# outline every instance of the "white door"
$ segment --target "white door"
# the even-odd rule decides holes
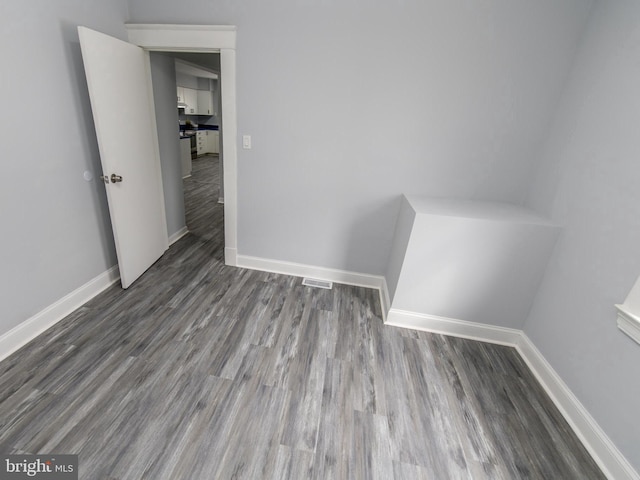
[[[158,149],[158,144],[152,92],[150,92],[147,55],[141,48],[84,27],[78,27],[82,53],[99,148],[122,285],[126,289],[168,249],[168,239]]]

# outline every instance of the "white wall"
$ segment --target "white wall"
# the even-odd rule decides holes
[[[4,180],[0,189],[0,221],[2,225],[0,292],[0,334],[4,333],[111,267],[116,261],[104,187],[96,177],[102,174],[78,39],[77,25],[84,25],[120,38],[126,38],[124,23],[128,16],[127,2],[123,0],[104,2],[81,0],[55,1],[33,0],[28,2],[0,2],[0,55],[3,65],[0,75],[0,95],[3,113],[0,117],[0,152]],[[95,176],[89,183],[82,178],[86,170]]]
[[[396,221],[394,237],[387,267],[385,274],[385,278],[388,290],[389,298],[392,301],[395,296],[405,260],[407,250],[411,237],[416,215],[415,211],[411,206],[407,197],[403,195],[397,221]]]
[[[640,273],[640,3],[633,0],[614,0],[597,2],[541,158],[528,203],[540,211],[550,215],[563,229],[525,328],[526,333],[634,467],[640,472],[640,418],[637,413],[640,396],[640,346],[617,329],[614,304],[623,302]]]
[[[546,0],[537,2],[412,0],[397,2],[363,0],[310,2],[298,0],[185,1],[130,0],[131,22],[149,22],[232,24],[238,25],[237,65],[239,134],[252,134],[253,149],[239,151],[239,201],[238,252],[242,254],[374,274],[384,274],[402,193],[521,202],[527,188],[531,162],[555,106],[591,2],[580,0]]]
[[[528,209],[498,202],[463,201],[410,195],[402,205],[387,276],[391,305],[388,319],[394,316],[398,319],[397,311],[406,312],[428,319],[423,328],[429,329],[429,318],[437,317],[521,330],[530,308],[558,234],[558,228]],[[404,245],[404,256],[398,271],[398,252]]]
[[[170,56],[155,52],[151,52],[150,57],[152,80],[162,173],[167,228],[169,237],[181,231],[186,225],[182,173],[180,156],[178,114],[176,102],[176,76],[174,59]]]

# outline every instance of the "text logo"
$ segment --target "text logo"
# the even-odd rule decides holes
[[[0,480],[17,480],[22,479],[53,480],[78,480],[78,455],[2,455],[0,458]]]

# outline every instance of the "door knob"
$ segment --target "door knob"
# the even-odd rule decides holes
[[[112,174],[110,178],[112,183],[116,183],[124,181],[123,180],[122,176],[114,174]]]
[[[109,182],[109,177],[107,175],[103,175],[99,177],[104,181],[104,183],[108,184]]]

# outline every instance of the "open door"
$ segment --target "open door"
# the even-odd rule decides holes
[[[149,88],[149,74],[146,54],[141,48],[84,27],[78,27],[80,41],[102,166],[122,285],[126,289],[168,249],[168,239],[158,149],[157,133],[155,129],[153,98]]]

